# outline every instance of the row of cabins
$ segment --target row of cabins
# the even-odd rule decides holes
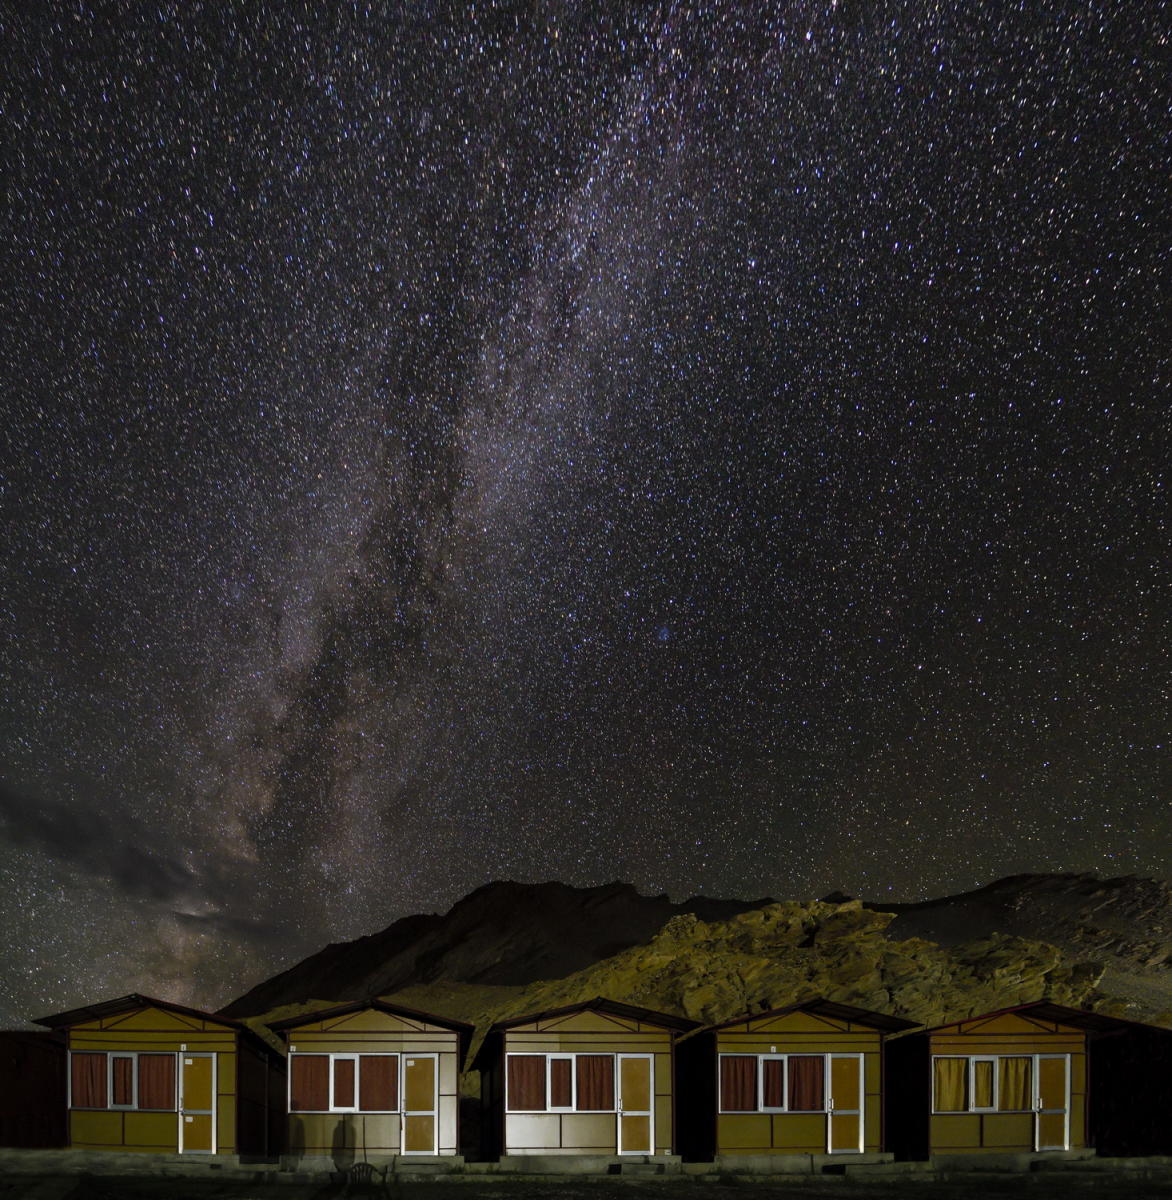
[[[489,1031],[472,1064],[482,1078],[478,1157],[541,1155],[658,1156],[677,1154],[694,1161],[773,1155],[855,1155],[890,1151],[907,1160],[947,1154],[1067,1151],[1093,1145],[1108,1155],[1172,1152],[1172,1032],[1040,1001],[923,1030],[900,1018],[820,999],[704,1027],[686,1019],[604,999],[590,1002],[499,1022]],[[239,1021],[135,994],[40,1020],[50,1029],[66,1094],[56,1102],[69,1115],[64,1141],[72,1147],[165,1153],[319,1156],[455,1156],[461,1152],[459,1080],[474,1033],[466,1023],[377,1001],[341,1005],[272,1024],[284,1054]],[[0,1088],[9,1097],[45,1092],[45,1044],[30,1059],[25,1085]]]

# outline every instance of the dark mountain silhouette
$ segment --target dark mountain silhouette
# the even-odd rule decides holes
[[[400,919],[381,932],[344,943],[332,944],[231,1002],[221,1012],[234,1017],[253,1015],[310,998],[355,1000],[441,980],[510,986],[563,977],[652,938],[673,917],[688,913],[704,921],[723,920],[771,902],[693,898],[675,905],[666,896],[644,897],[631,885],[619,882],[584,890],[552,881],[535,885],[494,881],[472,892],[443,915],[416,915]]]
[[[981,993],[980,1003],[994,1006],[1040,998],[1035,992],[1063,989],[1064,1000],[1140,1015],[1172,1010],[1172,888],[1160,881],[1132,878],[1100,880],[1088,875],[1016,875],[967,893],[911,904],[860,902],[837,892],[821,901],[797,902],[723,900],[699,897],[675,905],[666,897],[644,897],[627,883],[580,889],[557,883],[490,883],[460,901],[447,914],[406,917],[377,934],[325,948],[226,1006],[225,1015],[253,1016],[309,1000],[341,1001],[446,985],[494,985],[545,998],[543,981],[566,981],[549,993],[585,988],[648,992],[641,1002],[710,1017],[750,1000],[803,988],[881,1009],[892,1005],[923,1018],[941,1005],[950,1012]]]

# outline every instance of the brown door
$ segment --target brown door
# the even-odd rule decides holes
[[[402,1112],[403,1126],[402,1153],[435,1155],[438,1151],[438,1078],[437,1059],[435,1055],[405,1054],[403,1058]]]
[[[630,1153],[651,1154],[653,1150],[653,1060],[651,1055],[629,1055],[619,1054],[618,1059],[618,1154]]]
[[[215,1153],[215,1148],[216,1057],[214,1053],[196,1053],[180,1052],[179,1124],[179,1150],[186,1153]]]
[[[1069,1149],[1069,1101],[1068,1097],[1069,1055],[1038,1055],[1036,1063],[1037,1088],[1035,1100],[1036,1125],[1035,1144],[1037,1150]]]
[[[862,1082],[863,1056],[859,1054],[830,1054],[830,1085],[827,1098],[828,1118],[828,1149],[830,1153],[859,1152],[863,1149],[863,1089]]]

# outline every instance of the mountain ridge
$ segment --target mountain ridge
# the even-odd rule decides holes
[[[675,904],[666,896],[648,897],[619,881],[593,888],[497,881],[482,885],[444,913],[410,915],[371,935],[327,946],[225,1006],[222,1014],[260,1020],[315,1004],[386,996],[480,1022],[602,993],[704,1020],[724,1019],[748,1008],[819,994],[928,1021],[1048,997],[1140,1019],[1172,1018],[1172,888],[1162,881],[1122,877],[1105,881],[1087,874],[1020,874],[956,895],[909,903],[862,901],[835,893],[821,901],[727,900],[697,896]]]

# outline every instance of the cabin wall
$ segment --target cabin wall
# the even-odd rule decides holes
[[[1069,1147],[1073,1149],[1086,1146],[1086,1036],[1081,1031],[1047,1032],[987,1028],[971,1033],[933,1035],[930,1039],[930,1056],[1070,1054],[1070,1071]],[[926,1103],[930,1111],[929,1140],[931,1153],[997,1153],[1033,1151],[1035,1147],[1035,1116],[1030,1112],[958,1113],[931,1112],[931,1073],[928,1074]]]
[[[26,1031],[0,1031],[0,1146],[32,1148],[63,1147],[67,1140],[67,1052],[64,1038],[57,1033]]]
[[[504,1030],[503,1053],[547,1053],[644,1054],[652,1056],[653,1083],[652,1153],[660,1155],[672,1154],[674,1141],[673,1114],[673,1038],[671,1032],[649,1023],[590,1011]],[[512,1113],[504,1111],[502,1153],[509,1155],[562,1155],[585,1154],[613,1155],[618,1153],[618,1118],[615,1112]],[[502,1080],[501,1091],[508,1091]]]
[[[720,1154],[824,1154],[830,1151],[830,1114],[823,1112],[763,1112],[723,1113],[719,1111],[720,1096],[716,1076],[720,1054],[803,1054],[810,1055],[841,1054],[862,1055],[862,1151],[877,1152],[882,1146],[882,1037],[878,1031],[863,1025],[806,1013],[794,1013],[759,1021],[748,1021],[715,1032],[715,1060],[711,1065],[717,1104],[711,1110],[715,1115],[715,1153]],[[829,1071],[826,1086],[830,1087]]]
[[[439,1155],[456,1155],[459,1150],[459,1097],[460,1039],[454,1031],[372,1010],[303,1026],[287,1031],[290,1053],[319,1053],[398,1054],[402,1058],[417,1054],[437,1054],[438,1106],[437,1142]],[[291,1155],[346,1157],[367,1154],[393,1155],[401,1153],[402,1113],[296,1113],[289,1111],[286,1098],[287,1126],[285,1152]]]
[[[157,1009],[147,1009],[80,1024],[68,1031],[69,1051],[175,1052],[179,1057],[178,1070],[182,1070],[182,1053],[213,1053],[216,1057],[216,1152],[227,1154],[237,1153],[237,1035],[235,1030],[196,1018]],[[107,1149],[146,1153],[175,1152],[179,1149],[179,1117],[177,1111],[151,1111],[69,1108],[69,1145],[79,1149]]]

